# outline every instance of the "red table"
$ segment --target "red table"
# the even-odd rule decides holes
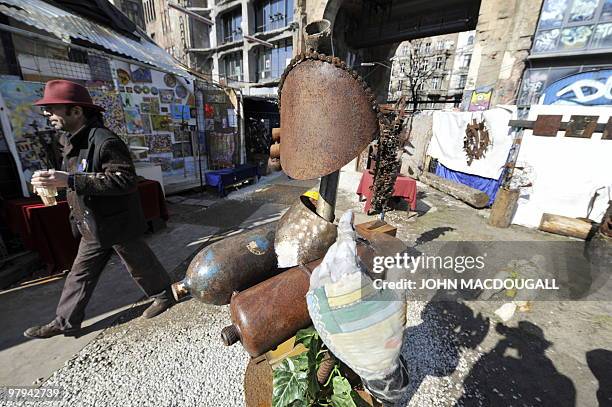
[[[410,204],[410,209],[414,211],[416,208],[416,203],[417,189],[416,182],[413,178],[398,175],[394,186],[393,197],[400,197],[406,200]],[[368,213],[371,207],[372,188],[373,182],[373,176],[368,170],[364,171],[357,190],[357,194],[361,197],[365,195],[366,201],[364,212]]]
[[[78,241],[73,237],[69,221],[69,208],[66,201],[59,201],[56,206],[44,207],[39,198],[37,198],[9,200],[4,203],[4,215],[8,228],[14,233],[19,235],[27,249],[38,252],[42,261],[46,264],[49,272],[55,272],[70,269],[77,252]],[[169,217],[161,185],[156,181],[147,180],[139,182],[138,189],[146,221],[158,218],[168,220]]]

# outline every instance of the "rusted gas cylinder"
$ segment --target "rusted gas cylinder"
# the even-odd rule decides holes
[[[230,306],[232,325],[223,328],[221,334],[224,344],[228,346],[240,341],[247,352],[253,357],[257,357],[273,349],[294,335],[297,331],[306,327],[311,324],[306,302],[306,294],[309,288],[311,271],[322,261],[320,259],[303,266],[295,267],[232,296]]]
[[[237,290],[244,290],[278,273],[274,242],[276,223],[273,222],[240,234],[229,237],[214,243],[201,250],[190,263],[185,278],[171,286],[175,299],[179,300],[189,295],[205,303],[217,305],[229,304],[233,292]]]
[[[225,345],[229,346],[240,341],[247,352],[253,357],[257,357],[273,349],[294,335],[299,330],[309,326],[311,322],[305,298],[310,285],[310,273],[321,263],[322,259],[318,259],[305,265],[292,268],[246,290],[232,295],[230,306],[232,325],[223,328],[221,335]],[[357,253],[366,269],[371,271],[375,248],[369,244],[357,243]]]
[[[330,246],[335,242],[337,235],[337,228],[335,224],[324,219],[317,214],[314,202],[307,197],[302,195],[299,199],[278,221],[275,239],[275,248],[279,267],[293,267],[299,264],[304,264],[324,256]]]

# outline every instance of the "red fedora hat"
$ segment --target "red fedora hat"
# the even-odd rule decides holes
[[[75,105],[92,108],[102,111],[104,111],[104,108],[94,104],[88,91],[84,86],[67,80],[52,80],[47,82],[45,86],[43,98],[33,103],[38,106],[65,104],[63,105]]]

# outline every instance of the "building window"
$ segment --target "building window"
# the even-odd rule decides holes
[[[431,89],[435,90],[439,90],[441,85],[441,78],[439,77],[433,77],[431,81]]]
[[[130,20],[136,24],[141,28],[144,28],[143,13],[142,5],[134,1],[129,0],[125,0],[122,5],[123,11]]]
[[[465,88],[467,80],[467,75],[460,75],[459,77],[459,81],[457,87],[458,88]]]
[[[293,21],[294,5],[294,0],[264,0],[257,3],[255,7],[255,16],[256,32],[264,32],[282,28],[287,26]]]
[[[612,39],[612,0],[545,0],[542,9],[532,48],[532,53],[558,53],[594,49],[612,49]]]
[[[462,56],[461,63],[461,68],[469,68],[471,62],[472,56],[472,54],[466,54]]]
[[[241,21],[242,23],[241,12],[239,8],[233,11],[226,14],[222,16],[222,43],[228,43],[238,41],[242,39],[242,36]]]
[[[292,57],[292,45],[291,40],[284,40],[275,43],[275,48],[260,48],[257,57],[258,61],[257,80],[260,81],[272,80],[280,77],[288,63]]]
[[[242,81],[242,52],[233,52],[235,53],[226,54],[223,58],[221,66],[223,70],[223,74],[227,79],[229,81]]]
[[[143,3],[144,13],[145,23],[150,23],[156,19],[155,5],[153,0],[148,0],[144,2]]]
[[[438,69],[443,69],[444,67],[444,57],[442,56],[437,56],[436,59],[435,64],[435,68]]]
[[[474,35],[470,35],[468,38],[467,43],[467,45],[473,45],[474,41]]]

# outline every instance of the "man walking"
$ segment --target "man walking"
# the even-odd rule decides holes
[[[66,280],[56,312],[56,318],[48,324],[27,329],[23,335],[33,338],[48,338],[59,334],[70,335],[77,333],[84,318],[84,312],[102,271],[114,251],[119,255],[130,274],[148,296],[154,298],[154,303],[142,313],[145,318],[155,317],[174,304],[170,289],[170,278],[157,258],[142,238],[145,228],[145,222],[136,185],[136,173],[128,148],[120,138],[104,126],[101,113],[103,109],[93,103],[87,89],[79,84],[63,80],[53,80],[46,84],[43,98],[34,104],[43,107],[43,112],[55,129],[70,133],[64,152],[62,171],[53,170],[38,172],[33,176],[31,182],[34,187],[48,187],[67,188],[67,199],[70,206],[70,220],[74,235],[81,238],[76,258]]]

